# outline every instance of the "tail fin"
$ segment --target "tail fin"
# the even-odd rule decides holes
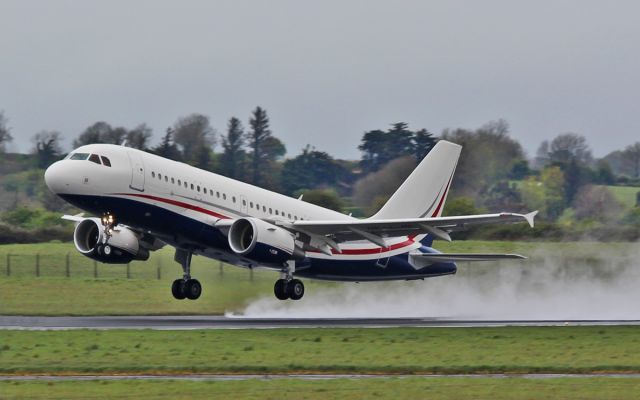
[[[409,176],[380,210],[370,219],[390,219],[436,217],[442,214],[447,195],[460,154],[462,147],[453,143],[441,140],[434,147]]]

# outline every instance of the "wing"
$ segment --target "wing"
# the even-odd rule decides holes
[[[526,222],[533,228],[536,211],[527,214],[505,213],[464,216],[375,220],[367,219],[361,220],[315,221],[275,222],[280,226],[293,232],[298,232],[308,236],[312,247],[324,252],[330,252],[329,248],[340,251],[339,243],[344,242],[364,239],[382,247],[388,247],[385,238],[390,237],[415,236],[423,234],[431,234],[444,240],[451,241],[449,232],[463,230],[470,226],[482,224],[506,224]]]

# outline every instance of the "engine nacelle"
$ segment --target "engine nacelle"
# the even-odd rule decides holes
[[[242,218],[233,222],[229,230],[228,235],[229,245],[234,252],[247,258],[258,262],[262,264],[270,264],[281,265],[288,260],[300,258],[304,258],[304,251],[297,247],[295,243],[295,239],[292,233],[284,229],[259,219],[255,218]]]
[[[104,246],[105,235],[103,226],[99,218],[86,218],[77,224],[74,233],[74,243],[77,250],[84,255],[90,258],[104,263],[117,264],[125,264],[135,260],[147,260],[149,257],[149,251],[141,247],[139,238],[133,231],[125,227],[118,227],[114,228],[108,242],[108,246]]]

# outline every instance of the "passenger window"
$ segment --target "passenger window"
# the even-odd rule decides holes
[[[200,192],[200,188],[201,189],[199,185],[197,187],[197,191]]]
[[[168,182],[168,176],[165,175],[165,182]]]
[[[192,184],[190,184],[191,190],[194,190],[194,185]]]
[[[107,157],[103,156],[101,156],[101,158],[103,165],[108,166],[106,167],[111,167],[111,165],[110,161]]]
[[[175,181],[173,177],[171,179],[171,183],[174,184],[175,184]]]
[[[93,162],[100,165],[101,164],[99,156],[95,154],[91,154],[89,158],[89,161]]]
[[[179,186],[182,186],[182,183],[180,179],[178,179],[178,182],[177,180]]]
[[[162,180],[162,176],[159,172],[158,176],[159,180]]]
[[[70,160],[86,160],[89,156],[89,154],[87,153],[74,153],[70,158]]]
[[[263,205],[263,212],[266,212],[266,206]]]
[[[184,185],[185,186],[183,187],[188,188],[188,184],[185,180]]]
[[[213,195],[213,190],[211,189],[209,189],[209,192],[212,197]]]
[[[298,220],[298,217],[294,215],[294,220]]]
[[[253,202],[250,202],[250,208],[253,208],[254,206]]]
[[[151,172],[153,178],[155,178],[156,175],[154,171],[152,171],[152,174]]]
[[[223,200],[226,200],[226,194],[223,193]]]
[[[292,218],[291,214],[288,214],[288,218],[291,219]]]
[[[220,198],[220,192],[216,192],[217,199],[218,198]]]
[[[234,195],[232,198],[233,203],[236,203],[236,198]]]
[[[272,209],[273,208],[269,208],[269,214],[273,214]]]
[[[279,215],[279,212],[276,208],[275,213],[275,215]]]
[[[242,202],[243,206],[246,206],[247,205],[246,200],[243,199]]]

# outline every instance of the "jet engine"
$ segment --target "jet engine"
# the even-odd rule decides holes
[[[127,227],[120,226],[111,229],[109,240],[105,244],[105,236],[104,227],[99,218],[86,218],[79,222],[76,226],[73,237],[75,246],[78,251],[89,258],[105,263],[114,264],[125,264],[135,260],[147,260],[149,257],[149,251],[141,246],[140,240],[137,234]]]
[[[304,258],[304,251],[296,246],[294,235],[289,231],[257,218],[242,218],[233,222],[229,229],[228,235],[229,245],[234,252],[240,255],[263,264],[274,264],[281,265],[285,262],[292,259]]]

